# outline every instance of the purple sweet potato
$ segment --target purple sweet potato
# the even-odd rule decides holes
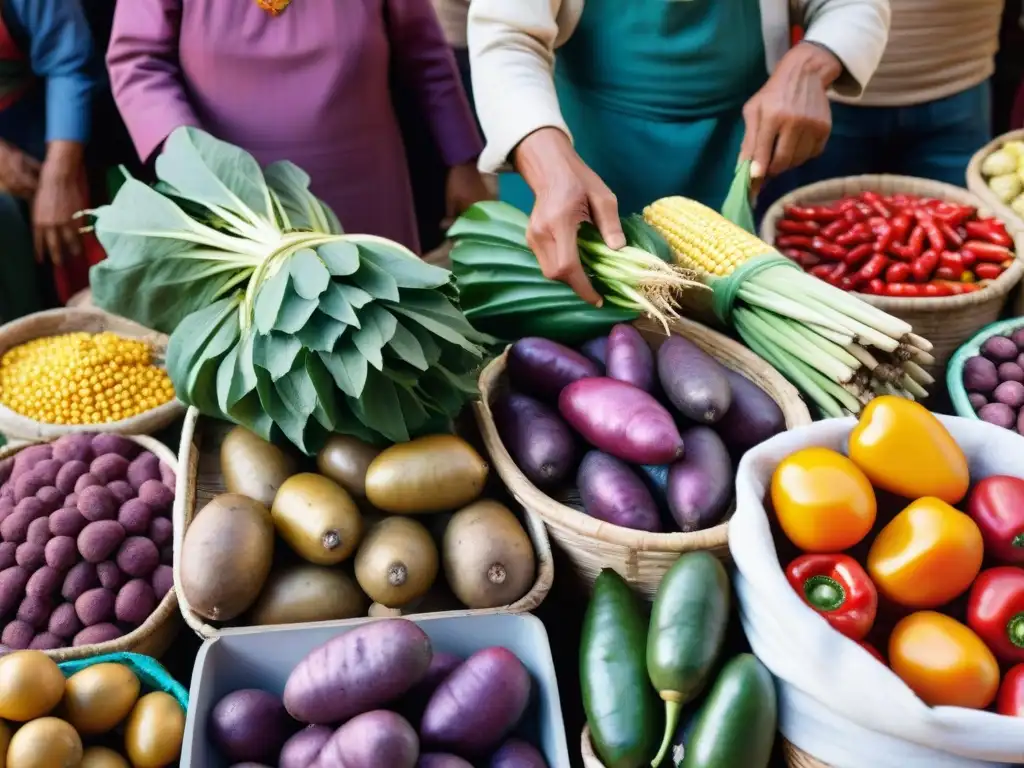
[[[1017,381],[1004,381],[996,387],[992,394],[995,401],[1007,405],[1015,410],[1024,406],[1024,384]]]
[[[494,403],[494,418],[503,442],[516,464],[531,482],[541,488],[549,488],[562,484],[576,466],[577,454],[576,440],[568,426],[554,409],[531,397],[510,391]]]
[[[727,411],[715,425],[715,429],[730,450],[740,454],[786,429],[784,414],[776,402],[758,386],[741,374],[723,366],[723,370],[730,386],[732,394],[731,403]]]
[[[43,630],[47,626],[53,607],[50,598],[34,595],[27,595],[20,603],[17,613],[17,619],[31,626],[37,631]]]
[[[52,513],[48,518],[50,532],[55,536],[62,536],[77,537],[89,522],[87,521],[76,508],[63,508]]]
[[[25,591],[27,595],[50,598],[56,595],[64,580],[63,574],[59,571],[48,566],[44,566],[33,573],[27,583]]]
[[[14,542],[2,542],[0,545],[0,571],[16,565],[16,551],[18,544]]]
[[[398,714],[385,710],[377,710],[361,714],[348,721],[335,732],[321,750],[318,758],[311,768],[405,768],[415,768],[419,750],[419,740],[413,727]]]
[[[692,532],[705,529],[719,523],[727,511],[733,494],[734,478],[732,462],[725,444],[715,431],[705,426],[696,426],[682,432],[686,448],[686,454],[671,466],[669,472],[667,497],[670,511],[682,532]]]
[[[167,488],[173,492],[176,487],[176,473],[170,466],[163,461],[160,461],[160,480]]]
[[[117,454],[106,454],[98,456],[90,465],[89,472],[102,483],[105,484],[118,480],[122,480],[126,478],[129,461],[125,458]]]
[[[88,472],[77,479],[74,487],[74,493],[79,494],[87,487],[103,485],[99,479],[91,473]]]
[[[226,695],[218,701],[211,712],[208,726],[212,741],[219,751],[231,763],[246,761],[276,763],[280,751],[291,731],[292,723],[279,697],[262,690],[249,688],[235,691]]]
[[[601,377],[580,380],[565,387],[559,398],[559,410],[564,419],[593,446],[626,462],[640,464],[668,464],[683,454],[683,442],[671,414],[649,394],[629,384],[613,379]]]
[[[518,723],[524,714],[530,697],[531,683],[529,674],[519,659],[505,648],[492,647],[476,652],[444,680],[432,697],[424,714],[420,729],[424,744],[445,748],[470,757],[485,754],[496,746]]]
[[[63,603],[55,608],[51,614],[48,626],[48,631],[66,640],[73,638],[84,628],[72,603]]]
[[[9,480],[14,468],[14,457],[12,456],[5,459],[0,460],[0,486],[3,486]]]
[[[1015,360],[1020,351],[1017,346],[1012,340],[1002,336],[993,336],[986,340],[981,347],[981,354],[996,363]]]
[[[976,413],[988,403],[986,396],[977,392],[972,392],[968,394],[968,400],[975,412]]]
[[[513,738],[505,742],[491,758],[488,768],[548,768],[546,761],[537,748],[525,741]]]
[[[682,415],[696,422],[710,424],[719,421],[730,408],[732,399],[731,386],[725,372],[725,367],[692,342],[680,336],[673,335],[660,346],[657,355],[658,376],[667,398]]]
[[[120,569],[130,576],[139,577],[148,577],[160,563],[160,554],[158,548],[150,539],[136,536],[126,539],[121,545],[117,553],[116,561]]]
[[[293,735],[285,742],[280,752],[278,763],[279,768],[309,768],[314,762],[323,747],[330,739],[333,733],[331,728],[321,725],[312,725],[304,728]]]
[[[416,764],[416,768],[473,768],[472,764],[462,758],[455,755],[444,753],[430,753],[428,754],[421,754]]]
[[[72,645],[76,647],[79,646],[97,644],[112,641],[124,635],[123,631],[113,624],[109,623],[102,623],[85,628],[75,635],[72,641]]]
[[[507,372],[512,386],[518,390],[547,401],[556,402],[563,387],[581,379],[600,376],[600,369],[584,355],[556,342],[537,337],[528,337],[521,339],[510,347],[507,357]]]
[[[91,445],[92,435],[79,433],[66,435],[59,438],[53,443],[52,452],[52,457],[66,463],[73,461],[91,462],[94,457],[94,453]]]
[[[141,625],[156,608],[157,600],[153,588],[146,579],[132,579],[119,589],[115,602],[115,616],[119,622],[136,626]]]
[[[632,468],[618,459],[600,451],[589,451],[581,462],[577,476],[577,484],[584,509],[590,516],[612,524],[632,529],[659,532],[662,528],[657,505],[648,487]]]
[[[61,592],[63,598],[70,602],[76,601],[78,597],[87,591],[100,586],[95,564],[85,562],[79,562],[69,570],[65,577]]]
[[[311,652],[294,668],[287,681],[283,698],[286,708],[293,717],[303,722],[318,724],[337,722],[399,698],[422,679],[428,670],[432,655],[430,639],[415,623],[403,619],[389,619],[366,624],[334,638]]]
[[[418,725],[425,709],[432,695],[447,676],[463,663],[464,659],[451,653],[441,652],[434,652],[429,667],[423,679],[402,697],[400,705],[395,709],[414,725]]]
[[[0,524],[8,516],[13,513],[15,505],[13,499],[13,492],[10,496],[0,497]]]
[[[104,561],[96,565],[96,570],[101,586],[115,591],[121,587],[126,580],[126,576],[114,561]]]
[[[979,409],[977,416],[982,420],[1009,429],[1013,429],[1017,419],[1017,415],[1013,408],[1003,403],[997,402],[988,404]],[[3,524],[0,524],[1,529]]]
[[[19,505],[12,514],[6,517],[0,525],[0,536],[7,542],[21,543],[27,540],[28,527],[33,521],[45,513],[36,513]],[[25,501],[35,501],[35,499],[29,499]]]
[[[153,453],[146,451],[137,456],[129,465],[127,473],[127,480],[136,493],[147,480],[161,480],[160,467],[160,461]]]
[[[162,600],[165,595],[173,588],[173,570],[171,566],[165,565],[159,565],[154,571],[150,578],[150,582],[153,588],[158,601]]]
[[[64,641],[59,637],[49,632],[43,632],[36,635],[29,644],[29,648],[35,650],[53,650],[64,646]]]
[[[173,524],[168,518],[158,517],[151,521],[148,534],[150,539],[159,547],[164,547],[171,544],[173,537]]]
[[[100,587],[89,590],[79,596],[75,601],[76,614],[85,626],[90,626],[114,620],[115,610],[115,592]]]
[[[606,376],[631,384],[647,392],[653,392],[656,380],[653,352],[639,331],[630,324],[618,324],[612,328],[608,338],[606,365]]]
[[[45,559],[48,566],[61,573],[68,571],[78,560],[78,552],[75,539],[69,536],[56,536],[48,541],[45,547]]]
[[[53,448],[47,444],[40,444],[27,447],[16,454],[12,472],[11,479],[24,472],[30,471],[37,464],[48,459],[53,458]]]
[[[126,480],[115,480],[106,486],[116,500],[119,505],[123,505],[135,497],[136,491]]]
[[[123,504],[117,514],[117,520],[129,535],[144,535],[148,532],[153,516],[152,508],[140,499],[131,499]]]
[[[174,500],[174,493],[161,482],[154,480],[148,480],[141,485],[138,497],[149,505],[153,510],[156,515],[165,514],[169,513]]]
[[[25,591],[30,574],[25,569],[18,566],[13,566],[0,572],[0,615],[8,614],[16,608],[24,597]]]
[[[1011,381],[1024,382],[1024,370],[1015,362],[1004,362],[999,365],[997,370],[1000,381]]]
[[[96,435],[92,438],[92,446],[95,456],[100,457],[106,454],[115,454],[130,461],[143,449],[139,444],[126,437],[116,434],[101,433]]]
[[[43,545],[26,541],[18,546],[16,553],[16,563],[30,573],[34,572],[45,565],[45,551]]]
[[[38,478],[43,481],[45,486],[55,486],[58,475],[64,464],[56,459],[48,459],[40,462],[33,467],[32,472]]]
[[[118,513],[118,503],[114,496],[105,486],[91,486],[78,493],[78,499],[77,508],[88,521],[111,520],[116,518]]]
[[[59,471],[55,479],[55,485],[60,491],[66,495],[72,493],[79,478],[88,472],[88,466],[85,462],[77,460],[72,460],[63,465]]]
[[[608,336],[602,336],[590,340],[581,345],[580,352],[597,365],[602,376],[607,362]]]
[[[29,524],[26,535],[26,541],[34,544],[38,544],[44,546],[50,540],[51,536],[49,528],[49,517],[38,517]]]
[[[73,492],[66,496],[63,504],[61,508],[73,508],[77,510],[77,501],[78,495]]]
[[[5,645],[12,649],[17,650],[27,649],[36,633],[32,626],[20,620],[10,621],[4,628],[0,640]]]
[[[45,479],[38,476],[32,471],[20,475],[14,484],[14,494],[13,499],[16,504],[27,498],[34,497],[37,492],[48,485]]]
[[[91,563],[97,563],[110,558],[112,554],[116,552],[125,538],[125,531],[120,524],[112,520],[99,520],[88,524],[77,537],[77,545],[80,553],[85,560]]]

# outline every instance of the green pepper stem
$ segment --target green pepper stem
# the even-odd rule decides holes
[[[1010,545],[1015,548],[1024,548],[1024,532],[1014,537]]]
[[[1024,649],[1024,611],[1012,617],[1009,621],[1006,628],[1007,632],[1007,636],[1009,640],[1015,647]]]
[[[681,703],[678,701],[665,700],[666,722],[666,728],[661,745],[657,754],[651,763],[651,768],[657,768],[667,755],[671,746],[672,738],[677,727],[681,712]]]
[[[846,602],[846,595],[843,586],[835,579],[825,575],[815,575],[807,579],[804,584],[804,593],[810,604],[820,611],[827,612],[837,610]]]

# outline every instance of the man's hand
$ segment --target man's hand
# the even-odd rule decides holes
[[[39,178],[38,190],[33,203],[32,218],[36,258],[41,264],[48,256],[54,265],[62,264],[67,258],[76,258],[83,252],[79,230],[80,225],[73,216],[86,207],[83,183],[82,146],[73,142],[51,142]]]
[[[40,163],[8,142],[0,141],[0,190],[26,200],[31,200],[36,193],[39,177]]]
[[[446,219],[442,223],[442,228],[447,229],[457,217],[478,201],[493,199],[494,195],[487,186],[482,176],[474,163],[468,163],[451,167],[448,171],[446,183]]]
[[[586,221],[595,224],[607,246],[615,250],[624,247],[626,242],[619,219],[617,201],[614,195],[598,176],[582,161],[563,132],[555,128],[543,128],[527,136],[517,147],[514,154],[515,166],[534,192],[536,199],[527,232],[527,242],[535,254],[545,276],[568,284],[581,298],[598,307],[603,301],[586,276],[578,256],[577,239],[579,225]]]
[[[743,110],[746,128],[739,158],[752,160],[752,177],[759,181],[798,166],[822,152],[831,130],[831,110],[826,90],[843,72],[842,65],[832,53],[814,44],[803,42],[794,47],[784,56],[764,87],[748,101]]]

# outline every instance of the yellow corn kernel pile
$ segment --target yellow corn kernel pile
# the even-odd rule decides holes
[[[151,363],[150,348],[145,342],[126,339],[109,332],[94,334],[80,332],[41,338],[10,349],[0,360],[0,404],[24,416],[44,423],[78,425],[106,423],[131,417],[152,409],[173,399],[174,389],[166,372]]]

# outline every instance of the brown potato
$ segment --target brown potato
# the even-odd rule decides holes
[[[366,598],[351,578],[338,568],[304,563],[276,568],[272,571],[248,617],[248,625],[268,625],[344,619],[365,616],[367,608]]]
[[[317,456],[317,468],[319,473],[333,480],[355,496],[365,497],[366,493],[365,481],[367,471],[371,463],[379,455],[380,450],[354,437],[335,434],[330,437]]]
[[[22,650],[0,657],[0,718],[18,722],[24,722],[47,715],[60,701],[65,691],[64,676],[54,661],[40,651]]]
[[[80,736],[69,723],[54,717],[41,717],[25,724],[12,737],[7,751],[6,762],[7,768],[80,768],[83,753],[83,747]]]
[[[272,504],[277,491],[285,480],[297,471],[297,463],[293,457],[241,426],[236,426],[226,436],[221,446],[220,455],[222,473],[227,491],[247,496],[269,508]]]
[[[360,586],[374,602],[390,608],[402,607],[422,597],[434,583],[439,569],[438,550],[428,530],[420,523],[407,517],[389,517],[376,524],[367,534],[357,553],[355,561],[355,575]]]
[[[66,718],[81,735],[95,735],[105,733],[111,730],[127,717],[134,706],[139,695],[141,686],[139,679],[127,666],[115,663],[101,663],[83,669],[67,679],[64,700]]]
[[[279,536],[304,560],[318,565],[334,565],[348,558],[355,550],[362,536],[363,526],[361,515],[351,496],[340,485],[326,477],[312,473],[301,473],[290,478],[282,484],[275,498],[271,511],[273,522]]]
[[[127,754],[134,768],[164,768],[177,760],[181,752],[185,723],[185,715],[176,699],[168,693],[158,691],[146,695],[139,699],[128,718],[125,731],[125,743]]]

